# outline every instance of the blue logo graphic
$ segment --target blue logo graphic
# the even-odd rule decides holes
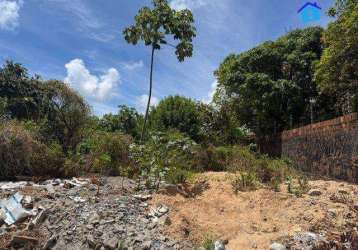
[[[312,3],[310,2],[308,2],[300,8],[297,13],[299,13],[303,22],[305,23],[316,22],[314,21],[319,21],[321,16],[321,7],[318,6],[316,2]]]

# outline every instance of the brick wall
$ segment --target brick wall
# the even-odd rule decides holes
[[[281,151],[281,155],[290,157],[300,169],[322,176],[327,176],[358,183],[358,114],[355,113],[330,120],[283,132],[278,136],[276,136],[275,143],[271,144],[273,148],[279,147],[273,151]]]

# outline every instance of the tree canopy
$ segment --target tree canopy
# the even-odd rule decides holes
[[[199,112],[197,108],[196,102],[188,98],[180,96],[170,96],[159,102],[158,106],[153,109],[150,115],[150,119],[152,128],[159,130],[165,131],[166,130],[175,129],[181,132],[185,133],[194,139],[198,139],[199,135],[200,125]]]
[[[259,135],[271,134],[286,129],[311,122],[311,109],[314,109],[315,120],[334,116],[327,103],[331,100],[318,92],[317,86],[313,78],[314,71],[313,64],[320,59],[324,45],[321,41],[323,29],[318,27],[311,27],[303,30],[294,30],[274,41],[268,41],[248,51],[238,55],[234,54],[228,56],[215,72],[219,85],[213,101],[219,106],[222,100],[229,99],[242,124],[246,124]]]
[[[358,34],[358,1],[349,1],[338,1],[336,7],[330,11],[331,15],[336,16],[337,20],[329,24],[327,29],[323,35],[323,41],[326,47],[320,60],[316,67],[315,78],[321,91],[333,96],[338,100],[335,106],[336,111],[340,113],[347,113],[358,110]]]

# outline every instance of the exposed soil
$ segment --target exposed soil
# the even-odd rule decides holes
[[[301,232],[313,232],[328,235],[339,235],[343,232],[348,231],[357,226],[357,220],[358,186],[343,182],[318,180],[309,182],[310,189],[317,189],[322,193],[316,197],[306,194],[299,198],[287,192],[287,185],[281,185],[279,193],[267,188],[262,188],[255,191],[234,193],[231,184],[229,173],[206,173],[199,176],[195,184],[179,188],[174,188],[163,190],[152,198],[152,205],[165,204],[170,208],[169,216],[172,224],[166,226],[166,233],[179,241],[188,240],[200,244],[204,238],[209,236],[217,239],[228,240],[227,250],[246,249],[268,249],[270,244],[274,241],[280,241]]]

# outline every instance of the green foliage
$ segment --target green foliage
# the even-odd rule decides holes
[[[151,46],[152,51],[151,56],[150,84],[149,93],[149,97],[145,114],[141,136],[142,141],[144,138],[149,111],[152,92],[153,78],[154,54],[155,50],[159,50],[162,44],[167,44],[167,37],[172,36],[168,39],[173,39],[178,42],[175,53],[179,61],[182,62],[187,57],[191,57],[193,52],[193,45],[192,43],[193,39],[196,35],[196,28],[193,26],[194,20],[193,16],[190,10],[186,9],[179,11],[173,10],[169,5],[167,0],[152,0],[153,5],[153,9],[146,7],[141,8],[135,18],[135,24],[124,29],[123,34],[126,41],[131,44],[135,45],[140,41],[144,41],[145,46]]]
[[[239,172],[241,173],[236,173],[234,178],[232,181],[232,186],[235,194],[236,194],[240,191],[246,192],[244,191],[250,191],[255,190],[258,186],[258,179],[255,172]]]
[[[143,145],[137,145],[133,144],[131,148],[131,157],[140,168],[140,178],[145,180],[148,187],[157,188],[162,180],[166,180],[172,183],[176,184],[185,182],[191,174],[191,165],[192,147],[195,145],[194,142],[177,132],[169,132],[167,133],[155,133],[151,135],[149,140]]]
[[[156,130],[163,131],[171,130],[175,129],[190,136],[193,140],[198,140],[199,136],[200,125],[199,112],[196,103],[191,99],[179,96],[170,96],[159,102],[158,106],[153,109],[150,115],[151,126]]]
[[[199,134],[200,142],[206,144],[223,145],[243,143],[247,143],[249,140],[249,136],[251,132],[245,125],[241,126],[239,120],[235,111],[229,103],[222,101],[218,108],[211,105],[204,104],[202,103],[198,104],[200,124],[201,124]]]
[[[215,242],[213,238],[214,237],[212,237],[208,235],[204,238],[202,245],[202,248],[205,250],[215,250]]]
[[[294,180],[292,176],[288,176],[287,179],[287,189],[288,193],[296,195],[298,197],[302,197],[302,195],[308,192],[310,188],[307,177],[305,176],[298,175],[297,178],[297,180]]]
[[[192,24],[194,23],[194,19],[190,10],[186,9],[179,11],[171,9],[167,0],[153,0],[153,9],[146,7],[141,8],[135,18],[135,24],[125,29],[123,32],[124,37],[127,42],[135,45],[140,41],[144,41],[146,46],[151,46],[155,49],[160,49],[162,44],[167,44],[167,36],[172,35],[174,39],[180,41],[176,46],[176,50],[175,52],[179,61],[183,61],[185,57],[191,57],[193,50],[192,40],[196,35],[196,31]]]
[[[0,128],[0,176],[6,178],[12,178],[16,175],[20,175],[25,173],[25,170],[29,169],[30,165],[30,160],[32,152],[32,147],[34,143],[31,134],[20,126],[11,122],[3,124]]]
[[[102,117],[99,122],[99,129],[109,132],[121,132],[130,135],[134,138],[139,138],[140,132],[140,128],[139,126],[143,117],[133,108],[128,107],[122,104],[119,108],[118,114],[107,114]]]
[[[32,77],[29,76],[26,68],[19,64],[8,61],[0,68],[0,97],[3,103],[6,102],[6,106],[2,106],[3,112],[13,118],[22,119],[29,119],[38,120],[43,118],[46,114],[48,110],[47,99],[47,94],[44,86],[38,76]]]
[[[67,154],[74,152],[77,146],[82,140],[84,136],[84,129],[89,117],[90,112],[89,107],[85,102],[82,97],[75,92],[62,82],[58,81],[49,81],[45,84],[50,94],[49,103],[50,111],[43,125],[43,135],[47,141],[55,140],[61,144],[63,151]]]
[[[59,144],[53,144],[48,146],[40,142],[36,133],[28,130],[24,127],[28,126],[15,121],[8,121],[0,126],[0,176],[5,179],[12,178],[23,175],[50,177],[62,177],[69,176],[73,173],[72,168],[73,166],[65,168],[65,163],[66,159]]]
[[[75,169],[74,165],[69,168],[67,165],[67,171],[65,171],[65,165],[66,159],[64,154],[60,145],[54,143],[54,144],[47,146],[41,143],[34,143],[32,146],[32,154],[30,160],[30,164],[29,169],[31,176],[54,177],[58,177],[73,176],[75,171],[77,171],[80,169]]]
[[[133,177],[135,170],[131,161],[129,157],[130,157],[129,152],[132,141],[131,137],[117,132],[112,133],[106,132],[97,132],[82,142],[79,146],[79,150],[84,156],[85,165],[87,165],[87,171],[99,173],[105,175],[119,175]]]
[[[228,106],[239,118],[241,124],[245,124],[259,137],[310,122],[310,99],[316,100],[314,110],[321,110],[315,113],[317,118],[333,115],[331,110],[330,99],[320,94],[314,81],[312,64],[321,57],[322,49],[321,37],[323,30],[317,27],[311,27],[303,30],[295,30],[273,42],[266,42],[246,52],[236,55],[229,55],[215,72],[219,84],[214,100],[218,106]]]
[[[358,69],[358,25],[358,1],[345,0],[343,1],[337,1],[336,8],[330,11],[332,15],[337,16],[337,19],[329,24],[327,29],[324,33],[323,40],[326,46],[322,56],[319,62],[316,66],[315,78],[321,91],[334,97],[337,101],[335,108],[337,113],[348,113],[354,111],[358,111]]]

